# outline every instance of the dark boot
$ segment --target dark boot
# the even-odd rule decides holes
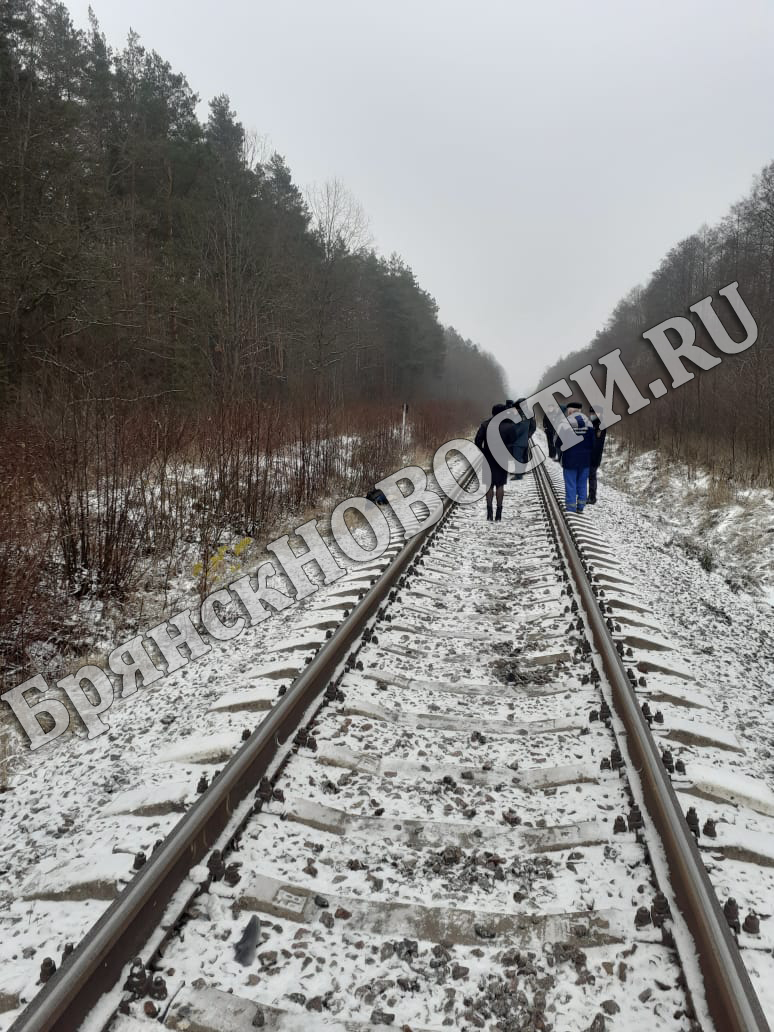
[[[495,521],[501,521],[502,515],[502,506],[498,506],[496,510],[495,519]]]
[[[487,521],[493,521],[493,508],[491,503],[487,503]]]

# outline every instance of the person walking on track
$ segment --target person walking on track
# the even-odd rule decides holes
[[[492,407],[492,416],[482,422],[475,436],[475,444],[482,452],[488,464],[491,475],[491,484],[486,494],[487,516],[488,521],[500,521],[502,517],[504,486],[508,477],[508,470],[500,465],[490,451],[487,440],[487,431],[492,418],[505,410],[507,406],[503,404],[497,404]],[[512,454],[516,433],[516,424],[510,419],[506,418],[500,423],[499,430],[501,438],[508,452]],[[496,511],[493,515],[493,501],[496,494]]]
[[[526,398],[521,398],[516,400],[515,405],[522,418],[528,422],[528,436],[530,441],[536,431],[537,427],[537,421],[534,415],[528,417],[525,412],[525,408]]]
[[[515,473],[511,476],[511,480],[517,481],[523,479],[522,469],[529,459],[530,423],[519,406],[519,402],[505,401],[506,408],[510,409],[515,408],[520,419],[514,422],[513,439],[510,450],[517,464]]]
[[[583,415],[581,403],[576,402],[568,402],[566,414],[567,424],[558,431],[562,449],[559,453],[564,475],[566,512],[583,513],[587,501],[588,485],[594,434],[594,429],[589,420]]]
[[[556,420],[559,411],[556,405],[550,404],[543,416],[542,425],[547,440],[548,450],[548,457],[553,460],[559,460],[557,449],[557,435],[551,417]]]
[[[589,477],[588,504],[597,504],[597,473],[602,460],[607,430],[600,427],[601,419],[603,415],[603,409],[599,406],[591,408],[590,421],[594,429]]]

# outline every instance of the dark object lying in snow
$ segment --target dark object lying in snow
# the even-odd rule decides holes
[[[387,504],[388,500],[383,491],[377,488],[374,488],[366,494],[366,498],[375,504],[380,505]]]
[[[252,916],[246,926],[239,941],[235,945],[235,959],[244,966],[249,966],[254,962],[258,940],[260,935],[260,922],[256,916]]]

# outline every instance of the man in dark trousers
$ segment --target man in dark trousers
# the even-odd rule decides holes
[[[566,414],[567,424],[559,430],[558,436],[563,449],[560,453],[560,459],[563,469],[565,488],[566,512],[571,513],[582,513],[586,505],[594,430],[589,420],[583,415],[581,402],[568,402]]]
[[[554,421],[558,416],[558,410],[556,405],[550,404],[543,416],[542,425],[547,441],[549,458],[558,461],[559,457],[557,451],[556,431],[549,414],[553,417]]]
[[[487,432],[491,418],[506,410],[507,405],[503,404],[495,404],[492,409],[492,416],[482,422],[475,436],[475,444],[482,452],[489,466],[491,477],[491,484],[486,494],[487,516],[487,521],[500,521],[502,517],[502,512],[504,488],[509,472],[499,464],[490,451],[487,441]],[[515,437],[516,425],[512,420],[506,418],[500,423],[499,430],[501,438],[508,452],[512,454]],[[496,492],[496,512],[493,516],[493,497]]]
[[[597,472],[602,460],[607,430],[599,427],[603,414],[603,409],[598,406],[591,408],[590,421],[594,429],[594,436],[592,444],[591,462],[589,472],[588,504],[595,504],[597,500]]]

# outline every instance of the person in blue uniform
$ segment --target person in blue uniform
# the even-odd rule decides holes
[[[566,512],[579,513],[584,511],[587,501],[589,476],[595,431],[590,421],[583,413],[581,403],[572,401],[567,404],[566,416],[567,425],[561,428],[558,435],[561,442],[561,450],[559,454],[564,476]]]

